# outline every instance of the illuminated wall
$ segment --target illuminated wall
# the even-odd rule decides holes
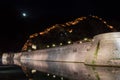
[[[2,62],[3,64],[7,64],[12,63],[14,54],[12,53],[3,53],[2,58]]]
[[[14,53],[14,57],[12,58],[16,59],[19,59],[22,54],[23,53]]]
[[[94,37],[94,42],[92,43],[90,51],[88,53],[87,58],[85,63],[87,64],[94,65],[100,65],[115,66],[120,66],[120,32],[116,32],[112,33],[107,33],[98,35]]]
[[[88,42],[80,44],[76,43],[70,45],[64,46],[53,48],[39,50],[28,52],[23,52],[23,56],[22,54],[21,59],[26,59],[37,60],[54,61],[59,61],[76,62],[85,62],[85,64],[94,65],[99,65],[116,66],[120,66],[120,32],[115,32],[111,33],[106,33],[98,35],[94,37],[94,41],[92,42]]]
[[[23,52],[23,56],[22,54],[21,59],[25,59],[40,60],[55,61],[60,61],[75,62],[84,62],[85,61],[85,57],[87,54],[87,50],[90,48],[91,42],[88,42],[84,43],[75,43],[70,45],[64,46],[53,48],[46,49],[33,51],[29,52]]]
[[[3,53],[2,58],[3,59],[7,59],[8,55],[7,53]]]

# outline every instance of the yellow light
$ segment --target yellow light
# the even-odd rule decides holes
[[[76,23],[77,22],[72,22],[72,25],[75,25]]]
[[[57,76],[53,75],[53,79],[54,78]]]
[[[54,28],[55,28],[55,26],[51,26]],[[56,23],[56,25],[57,25],[57,24]]]
[[[106,24],[107,22],[106,21],[102,22]]]
[[[51,45],[54,47],[57,45],[53,44]]]
[[[68,26],[70,26],[70,24],[68,23],[65,24]]]
[[[47,49],[48,48],[51,46],[47,45]]]
[[[38,36],[38,33],[33,34],[36,36]]]
[[[98,18],[98,16],[95,16],[95,18]]]
[[[45,32],[40,32],[40,35],[43,35],[44,33]]]
[[[62,45],[62,43],[59,44]]]
[[[79,42],[82,43],[82,41]]]
[[[113,26],[109,26],[109,28],[113,29]]]
[[[32,45],[32,48],[36,50],[37,48],[37,46],[36,45]]]
[[[68,44],[71,44],[71,41],[68,41]]]
[[[83,20],[83,18],[78,18],[78,20]]]
[[[69,33],[72,33],[73,30],[71,30],[73,29],[69,30]]]
[[[47,74],[48,77],[50,74]]]
[[[47,29],[47,31],[50,31],[50,29]]]
[[[35,70],[30,71],[33,73],[34,73],[37,71]]]
[[[63,23],[61,26],[65,27],[65,25]]]
[[[84,38],[85,41],[89,40],[87,39],[89,38]]]
[[[30,38],[34,38],[34,36],[32,35],[30,35]]]

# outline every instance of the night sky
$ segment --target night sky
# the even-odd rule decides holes
[[[20,51],[24,43],[25,43],[29,36],[31,34],[42,31],[49,26],[58,23],[64,23],[68,21],[72,20],[78,17],[84,16],[95,15],[101,17],[105,19],[118,29],[120,32],[120,14],[119,10],[120,7],[119,2],[113,2],[116,0],[106,0],[108,1],[102,0],[104,1],[100,0],[0,0],[0,52],[13,52]]]

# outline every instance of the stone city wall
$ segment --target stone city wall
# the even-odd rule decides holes
[[[94,37],[94,41],[91,46],[91,48],[88,53],[86,60],[85,64],[86,62],[86,64],[95,65],[99,65],[114,66],[120,66],[120,32],[114,32],[112,33],[107,33],[98,35]]]
[[[27,60],[36,60],[53,61],[57,61],[74,62],[83,62],[88,65],[94,65],[111,66],[120,66],[120,32],[113,32],[109,33],[106,33],[97,35],[94,37],[94,41],[82,43],[75,43],[65,46],[64,46],[53,48],[39,50],[28,52],[13,53],[16,55],[14,55],[14,59]],[[2,56],[4,60],[6,57],[8,60],[9,55],[10,54],[6,55],[6,52],[5,55]]]
[[[84,62],[85,60],[85,56],[87,55],[87,51],[91,44],[90,42],[85,42],[87,43],[81,43],[83,44],[77,43],[75,43],[70,45],[64,46],[53,48],[46,49],[33,51],[31,52],[26,52],[22,53],[22,55],[20,59],[26,59],[39,60],[54,61],[60,61],[75,62]]]

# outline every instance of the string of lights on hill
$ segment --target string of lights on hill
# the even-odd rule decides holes
[[[91,38],[96,35],[101,33],[108,32],[113,32],[117,31],[113,26],[108,24],[106,21],[101,18],[97,16],[89,16],[87,17],[81,17],[76,19],[72,21],[67,22],[63,24],[56,24],[46,29],[42,32],[36,33],[29,36],[29,38],[24,45],[22,49],[22,51],[25,51],[29,49],[31,50],[31,49],[35,50],[37,49],[41,49],[45,48],[54,47],[58,45],[63,45],[70,44],[75,41],[79,41],[80,39],[80,43],[84,42],[85,41],[91,41]],[[105,31],[104,30],[102,31],[103,30],[99,27],[103,27],[104,25]],[[91,26],[95,26],[96,29],[92,29],[93,27]],[[87,26],[90,26],[86,28],[85,27]],[[86,31],[83,30],[86,29]],[[99,31],[100,29],[102,30],[100,31]],[[96,20],[91,20],[94,19]],[[88,24],[89,22],[89,25]]]

